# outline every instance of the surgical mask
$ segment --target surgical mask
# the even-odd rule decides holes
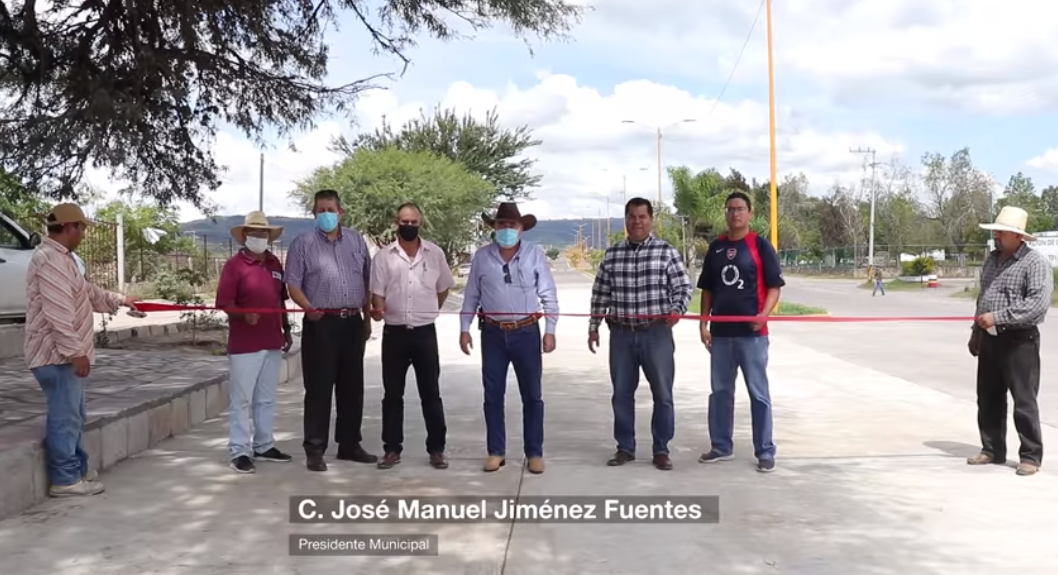
[[[419,226],[411,225],[398,225],[398,232],[401,238],[405,241],[412,241],[419,237]]]
[[[495,235],[497,243],[502,247],[509,248],[517,244],[519,238],[519,234],[518,230],[511,228],[506,228],[504,229],[496,230]]]
[[[316,224],[324,232],[328,233],[334,230],[338,225],[338,214],[334,212],[321,212],[316,215]]]
[[[247,237],[245,243],[246,248],[254,254],[261,254],[267,250],[268,246],[268,242],[267,238],[253,237]]]

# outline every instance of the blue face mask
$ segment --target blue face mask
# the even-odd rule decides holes
[[[504,229],[496,230],[495,235],[497,243],[502,247],[507,248],[513,247],[518,242],[519,236],[518,230],[511,228],[506,228]]]
[[[333,231],[338,225],[338,214],[334,212],[321,212],[316,215],[316,223],[319,228],[326,233]]]

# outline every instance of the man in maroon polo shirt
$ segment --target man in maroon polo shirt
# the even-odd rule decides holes
[[[229,447],[232,469],[239,473],[255,473],[254,459],[288,463],[293,458],[275,448],[273,432],[279,374],[284,354],[292,345],[291,328],[287,314],[278,312],[286,308],[287,295],[282,264],[269,250],[269,246],[282,234],[282,228],[270,225],[262,212],[256,211],[247,215],[243,224],[232,229],[232,237],[244,247],[225,264],[219,283],[216,304],[219,309],[228,308],[229,334],[227,350],[230,362],[229,419]],[[254,428],[251,436],[250,420]]]

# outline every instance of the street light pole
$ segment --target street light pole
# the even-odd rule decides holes
[[[869,229],[868,277],[872,277],[874,272],[874,254],[875,232],[875,219],[876,197],[877,188],[876,183],[876,163],[875,159],[876,151],[870,148],[865,149],[858,148],[854,149],[850,149],[850,153],[862,154],[870,156],[871,181],[871,195]]]
[[[680,124],[695,122],[697,119],[684,119],[663,128],[659,127],[654,128],[656,135],[657,173],[658,180],[657,199],[657,203],[656,210],[660,211],[663,204],[663,190],[662,186],[663,178],[662,147],[663,131]],[[646,125],[634,120],[622,120],[622,123]],[[659,230],[663,227],[662,220],[658,219],[658,226]]]

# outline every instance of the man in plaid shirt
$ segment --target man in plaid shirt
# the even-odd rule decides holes
[[[687,310],[694,290],[679,251],[667,242],[652,235],[653,206],[647,199],[635,198],[626,203],[625,215],[627,239],[606,250],[593,285],[588,339],[589,349],[593,354],[600,340],[598,330],[602,320],[606,319],[610,333],[609,365],[613,388],[614,434],[618,450],[608,464],[614,467],[635,460],[635,393],[639,384],[639,374],[641,367],[651,387],[654,403],[652,425],[654,464],[660,470],[672,470],[668,444],[674,436],[673,382],[674,378],[674,343],[672,327]]]
[[[1011,394],[1014,404],[1014,422],[1021,444],[1017,474],[1024,476],[1034,475],[1039,469],[1043,457],[1042,434],[1037,399],[1040,382],[1040,332],[1037,326],[1044,321],[1050,308],[1054,285],[1053,268],[1045,256],[1029,247],[1025,240],[1036,240],[1026,232],[1028,214],[1024,209],[1008,206],[1003,208],[993,224],[981,224],[981,228],[993,231],[996,247],[988,257],[982,269],[982,280],[969,347],[970,354],[978,359],[977,381],[978,423],[982,444],[981,454],[967,460],[970,465],[1004,464],[1006,456],[1007,391]]]

